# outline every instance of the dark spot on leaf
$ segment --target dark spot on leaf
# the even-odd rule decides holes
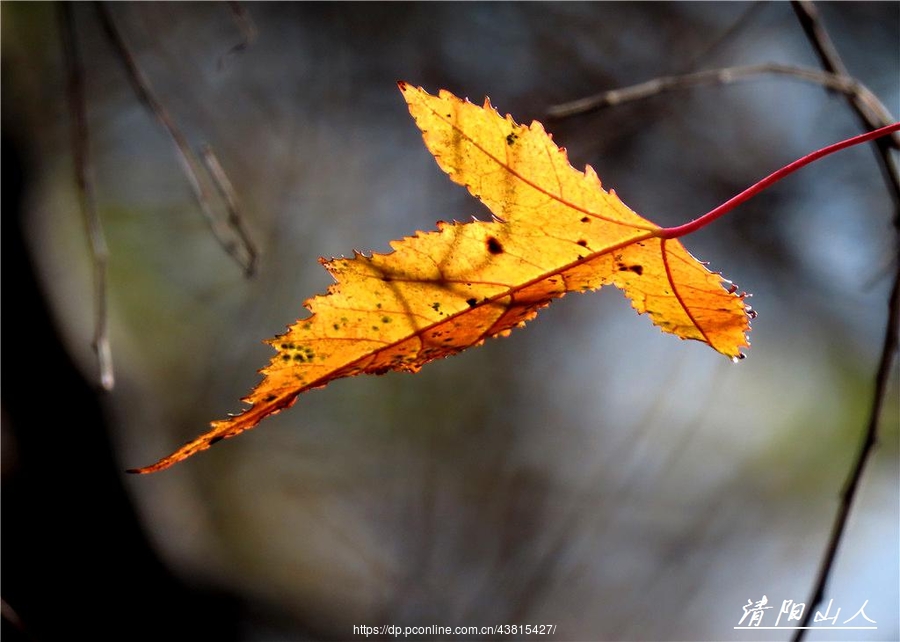
[[[291,357],[287,354],[283,354],[282,356],[282,360],[285,361],[289,361]]]
[[[440,307],[440,303],[438,302],[434,302],[431,306],[435,311],[439,311]]]
[[[583,247],[587,247],[587,241],[583,239],[581,239],[577,241],[577,244]]]
[[[268,395],[264,398],[265,403],[266,402],[270,402],[275,400],[276,399],[276,395],[272,394]]]
[[[639,265],[626,266],[622,264],[618,264],[618,271],[630,271],[640,276],[643,272],[643,266]]]
[[[503,253],[503,248],[500,242],[493,236],[489,236],[487,239],[487,248],[490,253],[495,255]]]
[[[377,309],[381,309],[382,308],[382,304],[380,303],[376,303],[376,307]]]
[[[209,445],[213,445],[225,438],[221,435],[217,435],[219,436],[212,437],[209,442]]]
[[[583,223],[588,223],[590,220],[588,216],[584,216],[579,220]]]
[[[477,301],[475,298],[471,298],[466,300],[467,304],[471,307],[475,307],[477,305]]]
[[[381,318],[382,323],[390,323],[391,321],[391,319],[389,317],[385,316]]]
[[[339,324],[335,323],[333,325],[334,330],[339,330],[340,327]]]
[[[381,278],[382,281],[388,282],[392,281],[391,277],[386,275],[383,275]]]
[[[506,136],[506,141],[509,146],[512,146],[518,137],[516,133],[511,133]]]

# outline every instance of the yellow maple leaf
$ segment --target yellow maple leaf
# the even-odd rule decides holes
[[[299,394],[343,377],[394,370],[415,372],[428,362],[479,345],[488,337],[504,336],[536,315],[538,310],[568,292],[591,290],[612,283],[623,290],[639,313],[647,313],[657,326],[680,337],[704,341],[721,353],[736,359],[746,343],[749,320],[743,299],[706,268],[658,227],[627,208],[613,192],[605,192],[592,168],[578,172],[537,121],[526,127],[499,115],[487,100],[482,108],[442,91],[437,97],[403,82],[400,87],[429,150],[452,180],[468,187],[497,217],[492,222],[438,223],[438,230],[391,242],[392,253],[320,261],[336,280],[327,293],[305,302],[312,315],[289,326],[288,332],[269,341],[278,353],[261,372],[265,377],[244,401],[251,405],[244,413],[211,423],[213,429],[154,464],[131,472],[146,473],[160,470],[257,425],[264,418],[292,405]]]

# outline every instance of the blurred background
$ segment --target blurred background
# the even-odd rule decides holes
[[[91,258],[76,189],[58,5],[2,3],[4,364],[2,434],[4,634],[67,640],[75,630],[135,639],[172,635],[246,641],[354,638],[352,625],[438,626],[555,623],[557,640],[783,640],[786,631],[735,631],[748,600],[770,600],[763,624],[773,626],[783,600],[806,603],[845,480],[868,416],[896,256],[893,202],[871,148],[856,147],[808,167],[684,242],[690,251],[751,294],[756,311],[748,358],[736,365],[700,344],[664,335],[612,288],[556,302],[523,330],[411,374],[346,379],[302,396],[296,405],[252,431],[154,476],[127,476],[124,469],[152,463],[240,406],[272,352],[263,342],[306,313],[302,303],[332,283],[316,258],[389,250],[388,241],[433,228],[436,221],[487,217],[481,205],[443,175],[425,148],[396,86],[397,79],[493,104],[523,123],[541,119],[580,169],[588,162],[633,210],[664,226],[699,216],[786,162],[861,130],[843,97],[795,80],[776,77],[670,93],[575,118],[549,120],[546,110],[558,103],[675,72],[768,62],[818,67],[818,60],[787,3],[242,4],[259,35],[246,48],[234,4],[114,3],[106,7],[135,60],[193,149],[211,144],[240,197],[245,224],[261,255],[251,280],[211,235],[169,136],[135,93],[92,4],[74,4],[71,18],[82,63],[97,206],[109,248],[109,321],[117,387],[101,394],[94,354]],[[806,639],[896,640],[900,635],[900,516],[897,369],[895,365],[880,430],[825,597],[842,624],[862,606],[878,630],[812,634]],[[900,4],[823,2],[819,9],[846,66],[896,114],[900,113]]]

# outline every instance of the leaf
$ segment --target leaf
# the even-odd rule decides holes
[[[527,128],[499,115],[486,99],[483,109],[442,90],[437,97],[402,82],[400,87],[429,150],[452,180],[465,186],[497,216],[492,222],[438,223],[438,230],[391,242],[391,253],[320,261],[337,281],[326,293],[305,302],[312,315],[289,326],[288,332],[269,341],[278,353],[261,372],[265,377],[244,401],[251,406],[241,414],[212,423],[212,430],[152,465],[131,472],[158,471],[255,426],[264,418],[292,405],[299,394],[343,377],[399,371],[415,372],[427,363],[480,344],[488,337],[504,336],[536,315],[537,311],[565,293],[592,290],[611,283],[623,290],[638,313],[647,313],[657,326],[682,338],[702,340],[724,355],[739,359],[750,325],[742,296],[724,288],[721,276],[710,272],[676,240],[664,238],[662,229],[629,210],[614,193],[604,191],[592,167],[577,172],[537,121]]]

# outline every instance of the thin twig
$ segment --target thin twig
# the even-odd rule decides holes
[[[233,46],[220,57],[218,67],[222,70],[227,57],[234,55],[245,50],[255,42],[258,36],[258,28],[249,13],[240,1],[233,0],[227,3],[231,15],[241,34],[242,40]]]
[[[550,107],[547,112],[549,118],[558,119],[583,114],[607,107],[650,97],[662,93],[703,85],[728,84],[767,74],[782,75],[818,84],[854,97],[869,110],[872,120],[877,123],[873,129],[890,124],[892,120],[890,113],[870,90],[853,78],[815,69],[771,63],[706,70],[685,74],[660,77],[641,83],[604,92],[588,97]],[[894,137],[894,145],[900,148],[900,138]]]
[[[94,305],[94,328],[93,347],[98,360],[100,387],[106,391],[112,390],[115,383],[113,364],[108,332],[107,293],[107,276],[108,250],[99,216],[96,207],[92,168],[88,142],[89,138],[83,84],[83,70],[79,55],[75,30],[72,4],[64,2],[61,6],[61,30],[64,55],[67,73],[68,99],[71,118],[73,158],[75,173],[76,190],[90,245],[93,267]]]
[[[810,41],[820,58],[824,67],[829,71],[843,75],[848,75],[847,70],[830,37],[820,20],[818,10],[812,2],[807,2],[792,0],[791,5]]]
[[[842,76],[848,76],[846,67],[831,40],[820,18],[818,10],[812,2],[804,0],[793,0],[791,4],[806,35],[820,59],[823,69]],[[890,141],[883,140],[872,143],[877,149],[883,176],[891,191],[898,217],[900,217],[900,174],[896,163],[889,151]],[[866,105],[860,97],[847,94],[847,99],[864,128],[870,131],[876,129],[880,126],[873,118]],[[893,139],[893,144],[897,148],[897,140]],[[897,221],[898,229],[900,229],[900,220]]]
[[[224,218],[217,214],[212,205],[210,193],[205,181],[201,178],[201,164],[191,149],[187,139],[177,126],[163,105],[156,97],[147,78],[138,66],[134,57],[115,24],[105,3],[100,2],[98,6],[101,21],[109,39],[125,66],[132,86],[140,100],[149,108],[169,134],[176,148],[180,160],[202,210],[213,233],[222,246],[243,268],[247,276],[251,276],[255,269],[257,251],[240,221],[236,227],[231,217]]]
[[[209,174],[217,187],[227,207],[229,223],[236,229],[242,229],[242,218],[240,214],[240,204],[236,191],[233,186],[213,149],[207,143],[200,146],[201,157]]]
[[[887,393],[891,369],[898,347],[898,327],[900,323],[900,262],[896,262],[894,281],[889,301],[888,317],[883,346],[875,379],[872,406],[860,448],[841,494],[841,498],[828,541],[800,627],[809,626],[814,610],[823,599],[825,590],[846,526],[866,464],[877,441],[878,422]],[[793,1],[792,6],[807,36],[817,53],[824,69],[846,76],[847,70],[819,17],[818,10],[811,2]],[[894,201],[895,207],[894,224],[897,236],[895,240],[900,241],[900,175],[888,145],[876,140],[879,161],[886,185]],[[865,106],[855,97],[847,95],[847,99],[865,128],[871,131],[877,128]],[[806,629],[796,629],[793,641],[800,642],[804,638]]]
[[[824,555],[819,568],[811,597],[806,602],[807,606],[800,627],[809,626],[814,608],[823,600],[825,587],[836,557],[850,511],[853,505],[858,486],[870,455],[877,442],[877,429],[883,405],[887,394],[891,370],[898,344],[898,324],[900,324],[900,264],[899,262],[889,302],[888,321],[880,360],[877,372],[872,405],[863,440],[848,478],[843,488],[838,509]],[[798,642],[804,638],[805,629],[798,629],[795,633],[793,640]]]

